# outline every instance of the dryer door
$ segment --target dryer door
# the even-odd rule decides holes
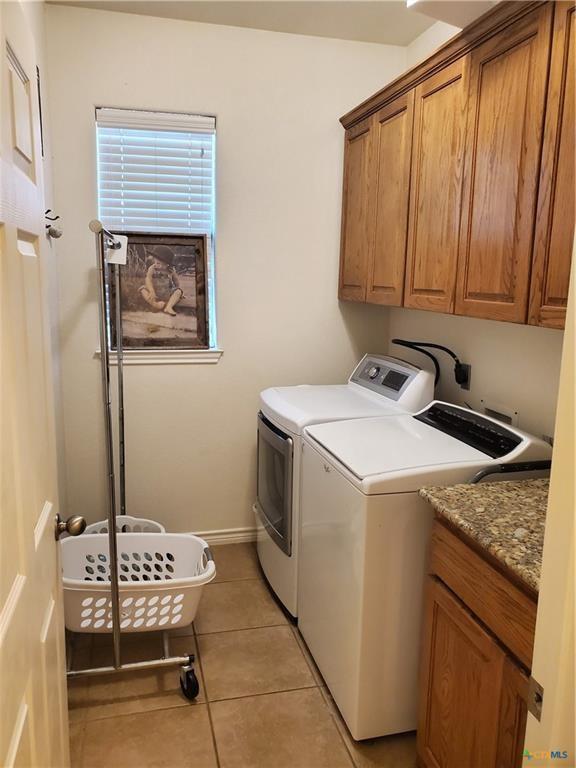
[[[258,511],[263,524],[273,541],[289,556],[291,555],[292,543],[291,533],[292,529],[292,484],[293,462],[293,439],[259,413],[258,418],[258,462],[257,485]]]

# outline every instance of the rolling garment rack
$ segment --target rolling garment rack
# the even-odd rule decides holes
[[[133,556],[138,562],[145,562],[145,558],[152,560],[145,542],[156,541],[151,548],[163,550],[157,542],[161,539],[165,539],[170,550],[165,556],[166,562],[165,567],[175,576],[167,575],[165,579],[180,579],[174,582],[165,580],[144,584],[132,575],[132,581],[123,585],[121,594],[120,589],[118,558],[118,524],[125,520],[133,520],[126,516],[125,455],[124,425],[123,336],[120,295],[121,283],[120,267],[118,263],[113,263],[113,272],[115,296],[115,334],[117,361],[118,432],[118,499],[122,518],[118,521],[114,463],[115,459],[110,380],[110,359],[111,343],[109,285],[110,265],[107,258],[107,251],[114,251],[122,248],[122,243],[96,219],[89,223],[90,229],[95,235],[98,264],[99,286],[99,325],[101,369],[107,468],[107,525],[100,524],[100,530],[107,529],[107,533],[98,533],[83,537],[89,544],[98,539],[107,539],[108,551],[106,559],[109,564],[110,594],[108,620],[105,631],[110,627],[113,638],[113,665],[82,670],[67,670],[68,678],[177,666],[181,666],[180,681],[182,691],[187,698],[194,699],[199,693],[199,684],[193,669],[194,655],[170,656],[168,633],[160,625],[154,628],[162,630],[164,656],[154,660],[123,664],[121,660],[121,642],[122,626],[130,626],[132,631],[139,631],[133,627],[145,626],[143,621],[140,625],[133,618],[127,619],[121,616],[121,599],[128,594],[149,594],[147,605],[167,605],[175,611],[181,611],[171,623],[180,626],[185,622],[180,620],[183,614],[193,618],[198,603],[201,585],[215,577],[215,565],[209,548],[203,540],[189,534],[165,534],[161,525],[162,533],[120,533],[130,541],[130,548],[138,550]],[[79,629],[88,624],[80,621],[80,616],[84,616],[87,611],[81,612],[78,607],[89,604],[86,598],[81,602],[83,587],[76,572],[72,583],[77,595],[77,614],[65,623],[75,631],[91,631]],[[92,581],[85,589],[108,589],[105,584],[94,585]],[[178,572],[178,557],[188,568],[188,572]],[[198,563],[190,567],[193,557],[190,553],[190,547],[194,547]],[[66,601],[66,552],[64,552],[64,581]],[[186,602],[187,588],[193,597],[191,607]],[[100,548],[85,551],[99,552],[103,548],[100,542]],[[175,591],[171,584],[175,586],[180,594],[174,597]],[[86,561],[95,562],[89,558],[95,556],[88,554]],[[131,598],[125,598],[122,605],[126,604]],[[96,564],[99,556],[104,563],[102,555],[96,555]],[[147,631],[150,631],[150,623],[146,623]],[[146,593],[137,591],[146,588]],[[64,540],[64,551],[68,542]],[[140,570],[140,566],[136,565],[135,570]],[[143,526],[140,530],[149,530]],[[157,595],[166,595],[163,599]],[[185,607],[182,612],[180,604]],[[121,567],[126,568],[124,561]],[[94,605],[102,604],[101,600]],[[125,553],[121,556],[126,560]]]

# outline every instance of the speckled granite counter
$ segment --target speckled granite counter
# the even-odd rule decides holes
[[[538,590],[539,584],[549,483],[548,479],[541,480],[507,481],[473,485],[465,484],[448,487],[425,487],[419,494],[428,501],[440,516],[445,518],[503,563],[532,588]]]

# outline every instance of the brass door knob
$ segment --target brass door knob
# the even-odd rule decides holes
[[[86,528],[86,521],[82,516],[76,515],[71,516],[65,521],[57,514],[55,524],[55,537],[57,541],[64,532],[72,536],[77,536],[82,534]]]

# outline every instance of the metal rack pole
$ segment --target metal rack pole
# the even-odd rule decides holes
[[[113,637],[113,660],[114,668],[118,669],[121,665],[120,648],[120,630],[118,564],[117,559],[116,505],[111,400],[110,393],[109,336],[108,316],[107,309],[108,304],[107,289],[107,269],[105,239],[106,235],[102,229],[96,233],[96,241],[98,256],[99,286],[99,309],[102,388],[105,416],[105,435],[107,450],[108,490],[108,521],[111,606]]]
[[[117,263],[114,268],[115,284],[116,343],[117,355],[117,383],[118,415],[118,436],[119,458],[119,491],[120,515],[126,515],[125,456],[124,400],[123,369],[123,333],[121,303],[121,284],[120,267]]]

